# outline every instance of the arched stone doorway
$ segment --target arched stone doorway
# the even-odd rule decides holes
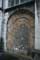
[[[16,50],[18,53],[19,49],[20,51],[25,50],[26,52],[27,48],[33,48],[34,44],[33,46],[34,42],[34,37],[33,39],[34,35],[34,17],[32,13],[33,12],[28,11],[30,10],[24,9],[18,9],[11,15],[10,16],[7,23],[7,33],[6,37],[7,35],[6,46],[8,51],[12,51],[12,52]]]

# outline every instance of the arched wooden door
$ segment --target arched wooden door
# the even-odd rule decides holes
[[[19,9],[17,10],[9,17],[7,25],[7,49],[11,51],[17,51],[17,53],[20,49],[20,51],[25,50],[26,52],[27,48],[33,48],[33,42],[34,38],[33,40],[34,27],[34,18],[31,12],[26,9]]]

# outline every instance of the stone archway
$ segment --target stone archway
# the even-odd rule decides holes
[[[26,50],[28,48],[33,48],[33,42],[34,38],[33,40],[34,27],[34,17],[30,11],[26,9],[17,9],[19,10],[15,10],[17,11],[9,17],[7,24],[7,45],[6,45],[8,50],[15,50],[13,49],[18,50],[20,49],[21,50]]]

